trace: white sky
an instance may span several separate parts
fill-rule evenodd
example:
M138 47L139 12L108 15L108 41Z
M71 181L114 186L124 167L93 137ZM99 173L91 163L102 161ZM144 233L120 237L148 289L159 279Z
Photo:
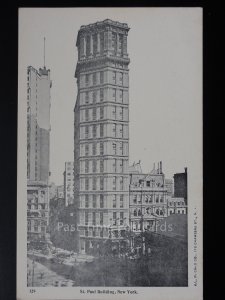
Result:
M43 66L43 38L46 37L46 65L51 71L51 78L53 83L51 91L51 127L50 158L51 180L58 185L63 183L63 173L65 161L72 161L74 146L73 136L74 108L77 92L76 81L74 76L77 59L76 38L80 26L109 18L113 20L125 23L131 28L128 35L128 51L130 59L130 86L129 90L130 98L130 164L141 159L143 172L151 171L154 162L162 160L164 172L169 179L177 172L182 172L186 166L191 170L201 160L202 142L202 31L201 8L117 8L101 9L97 8L43 9L20 9L20 39L19 50L23 57L22 74L26 75L26 69L29 64L38 69Z

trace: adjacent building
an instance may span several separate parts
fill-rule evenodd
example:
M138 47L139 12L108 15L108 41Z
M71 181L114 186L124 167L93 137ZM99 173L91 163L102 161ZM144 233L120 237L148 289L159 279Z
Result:
M168 215L168 192L167 187L165 184L165 176L162 170L162 162L159 162L156 169L155 163L152 171L146 174L142 173L140 163L136 164L134 163L130 168L130 205L129 203L130 211L130 226L132 231L137 232L142 232L146 230L155 230L156 222L164 218Z
M65 170L63 174L64 178L64 194L65 204L66 206L70 205L74 203L74 162L65 162Z
M187 196L188 198L187 191L187 168L185 168L185 172L181 173L178 173L174 174L174 197L178 197L184 198L186 205L187 203Z
M79 251L85 252L104 239L113 238L120 238L124 233L129 220L129 187L128 158L129 134L128 130L129 114L129 98L128 94L129 82L129 61L127 50L127 37L129 29L127 24L113 21L108 19L103 21L81 27L78 33L76 45L78 50L78 60L75 75L77 82L78 93L74 111L75 117L74 155L75 171L74 186L77 221L80 237Z
M64 199L64 185L59 185L58 187L57 185L56 196L59 200L60 199Z
M45 241L47 236L47 231L49 220L49 155L50 133L50 89L51 87L50 72L46 67L37 70L30 65L27 69L27 221L28 243L31 241Z

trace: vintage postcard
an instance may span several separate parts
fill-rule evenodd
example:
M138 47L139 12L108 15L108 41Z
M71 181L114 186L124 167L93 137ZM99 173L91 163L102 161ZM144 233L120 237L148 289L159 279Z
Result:
M19 8L19 73L18 106L18 217L17 250L17 298L22 300L35 299L105 299L202 300L202 208L203 204L202 141L202 8L141 8Z

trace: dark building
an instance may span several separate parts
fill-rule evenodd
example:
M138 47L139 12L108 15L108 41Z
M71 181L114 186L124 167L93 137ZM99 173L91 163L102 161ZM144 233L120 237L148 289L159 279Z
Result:
M185 172L183 173L178 173L174 174L174 197L180 197L184 198L186 205L187 203L187 168L185 168Z

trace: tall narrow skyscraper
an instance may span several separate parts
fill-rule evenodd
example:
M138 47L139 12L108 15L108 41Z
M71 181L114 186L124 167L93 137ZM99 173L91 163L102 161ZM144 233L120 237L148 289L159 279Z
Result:
M75 142L74 170L75 178L75 202L77 214L77 224L79 232L79 251L88 252L99 246L104 239L120 239L125 233L126 228L129 223L129 209L128 192L129 180L128 171L129 137L128 127L129 117L129 98L128 91L129 83L128 66L130 61L127 52L127 37L129 29L127 24L113 21L108 19L103 21L80 27L77 38L78 60L75 75L77 82L78 93L75 108L74 138Z
M48 187L49 181L49 157L50 135L50 89L51 87L50 72L46 67L38 69L39 71L30 66L27 70L27 221L28 241L45 241L47 232L49 209L49 191Z

